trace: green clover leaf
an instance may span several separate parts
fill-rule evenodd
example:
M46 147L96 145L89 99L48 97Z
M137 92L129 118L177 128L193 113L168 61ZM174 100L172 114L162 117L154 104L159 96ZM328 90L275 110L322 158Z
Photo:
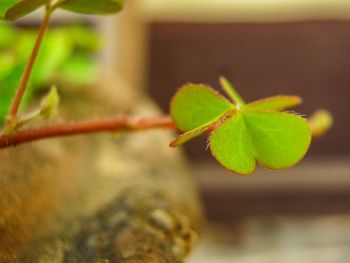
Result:
M170 113L178 128L183 131L189 131L191 130L207 124L211 124L221 117L229 110L235 108L235 106L211 88L211 87L199 84L188 84L178 90L171 102L170 109Z
M244 175L254 173L257 161L262 165L271 169L284 169L292 166L301 160L306 153L311 141L311 132L308 124L303 118L289 113L257 111L249 111L237 112L231 117L226 120L213 131L210 137L210 148L213 155L224 167L230 170Z
M223 97L208 86L190 84L181 88L172 99L170 113L177 127L186 132L177 137L169 144L173 147L178 146L205 132L210 132L208 142L212 154L217 161L228 170L244 175L252 174L255 170L257 161L263 166L272 169L283 169L291 167L302 159L308 150L311 140L311 133L310 126L304 118L294 114L281 111L297 105L301 103L301 99L296 96L280 96L272 97L246 104L230 83L222 77L220 81L223 88L233 103L229 102Z

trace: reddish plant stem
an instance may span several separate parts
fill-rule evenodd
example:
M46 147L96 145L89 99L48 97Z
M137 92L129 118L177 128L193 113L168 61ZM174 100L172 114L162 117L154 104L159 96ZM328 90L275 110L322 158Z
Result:
M12 135L5 135L7 134L0 135L0 149L47 138L69 136L94 133L107 132L130 131L138 131L154 129L174 129L176 128L170 117L166 116L167 117L149 118L114 118L82 121L65 123L26 129L26 130L19 131Z
M44 37L46 31L49 25L50 18L51 14L51 11L47 10L46 14L40 27L38 35L31 55L20 82L14 98L13 99L7 118L7 122L10 122L16 118L18 110L28 83L37 57Z

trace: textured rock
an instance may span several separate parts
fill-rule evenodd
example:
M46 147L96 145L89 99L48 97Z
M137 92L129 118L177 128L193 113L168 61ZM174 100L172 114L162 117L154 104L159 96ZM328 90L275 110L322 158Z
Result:
M95 135L42 141L0 151L0 262L126 262L130 263L143 262L182 262L197 238L201 217L201 213L195 190L181 154L178 150L168 149L169 131L150 131L148 132L123 135L117 134ZM119 88L116 93L111 93L115 89L107 86L115 84L114 80L100 87L74 94L74 102L70 92L62 90L62 116L71 118L84 118L128 113L140 116L154 116L160 114L150 101L138 94L132 94L126 89ZM133 105L136 100L138 105Z

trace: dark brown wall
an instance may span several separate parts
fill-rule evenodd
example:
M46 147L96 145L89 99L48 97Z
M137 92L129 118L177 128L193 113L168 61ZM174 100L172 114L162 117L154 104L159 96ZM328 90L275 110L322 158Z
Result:
M220 74L225 74L248 101L272 95L285 94L298 94L304 98L304 105L296 109L300 112L309 114L315 109L321 106L329 109L333 112L335 119L335 127L324 140L313 143L312 154L332 155L337 154L350 154L350 124L349 120L350 94L350 22L340 21L324 21L320 22L270 23L261 24L249 23L221 24L189 24L173 23L151 24L150 37L149 90L165 111L172 95L178 87L187 82L203 82L218 86L217 79ZM191 143L186 147L191 156L200 157L207 154L203 151L205 139L201 138Z

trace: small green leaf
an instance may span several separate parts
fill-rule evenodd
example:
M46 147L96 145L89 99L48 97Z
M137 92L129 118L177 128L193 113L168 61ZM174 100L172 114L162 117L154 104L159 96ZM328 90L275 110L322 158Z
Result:
M57 91L56 87L53 86L50 90L49 92L41 101L40 107L29 113L22 115L21 115L14 128L16 130L22 129L24 127L31 124L43 119L46 120L50 119L56 115L58 111L58 107L60 99L58 94Z
M10 7L8 9L5 13L5 19L10 20L15 20L28 14L41 7L42 6L46 5L49 1L50 0L15 0L16 3ZM7 0L5 0L6 3ZM15 1L10 1L13 2Z
M170 113L177 127L185 132L214 122L224 115L228 110L236 108L232 104L210 87L204 85L194 84L188 84L179 89L179 90L171 100L170 109Z
M302 118L293 114L277 112L271 112L245 111L234 115L214 130L210 139L210 146L213 156L226 168L237 173L245 175L253 173L255 169L255 160L265 167L272 169L283 169L291 167L302 159L308 150L311 140L311 133L308 123Z
M79 13L88 14L110 14L118 12L123 9L124 0L62 0L58 2L56 6L63 9Z
M247 175L252 173L255 171L256 163L254 155L254 148L242 115L241 113L237 113L217 127L212 133L209 140L210 147L212 154L217 161L227 169L243 175Z
M306 120L299 116L292 114L280 112L258 112L248 111L243 113L246 126L253 143L255 157L259 163L268 168L273 169L283 169L291 167L300 161L306 153L310 145L311 139L311 130Z
M173 139L169 145L169 146L174 147L175 147L179 146L200 135L210 128L211 125L212 127L212 124L208 124L210 125L205 125L194 129L180 135Z
M271 97L255 101L246 105L246 108L253 110L273 110L280 111L289 108L294 107L300 104L301 104L302 100L300 97L296 96L273 96L275 97Z
M44 119L49 119L53 117L53 116L57 114L59 102L60 100L57 90L57 89L54 85L50 90L48 94L48 95L45 96L41 102L40 109L40 116Z

